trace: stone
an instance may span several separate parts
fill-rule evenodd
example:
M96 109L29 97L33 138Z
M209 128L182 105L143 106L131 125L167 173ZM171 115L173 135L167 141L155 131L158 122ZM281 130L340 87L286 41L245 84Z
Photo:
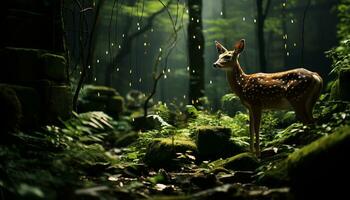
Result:
M19 83L26 82L30 82L39 80L46 79L60 83L67 83L66 66L66 61L64 57L59 55L49 53L44 50L34 49L16 48L8 47L0 50L0 58L4 63L3 73L0 74L0 81L3 82L11 82L11 83L15 81Z
M10 89L15 92L15 94L20 103L21 110L20 127L22 129L30 129L37 128L40 124L41 115L42 109L42 104L41 99L38 92L33 88L16 85L0 84L0 88L6 88Z
M142 108L145 100L145 94L137 90L130 90L126 95L126 104L128 109L135 109ZM148 106L152 105L153 103L153 101L150 101Z
M57 122L59 118L60 119L65 120L69 118L70 118L73 109L72 106L72 94L71 87L67 85L54 85L47 88L49 96L46 99L47 109L45 113L45 118L47 123L53 122Z
M2 125L0 127L0 132L4 134L5 133L13 132L17 130L19 128L22 115L22 111L21 104L17 96L15 91L9 87L3 86L0 85L0 120ZM3 135L2 138L4 138Z
M195 154L197 153L197 149L195 143L189 140L181 139L176 139L172 140L171 138L162 138L160 139L156 139L152 142L150 144L147 149L146 154L144 158L145 163L149 165L150 167L161 168L165 168L169 169L178 168L181 163L180 163L176 160L177 156L177 153L187 153L185 152L190 151Z
M124 112L124 99L121 95L120 97L119 94L114 88L103 86L90 85L86 85L82 90L81 92L81 96L79 97L78 106L78 111L80 112L99 111L103 111L115 118L119 117L120 113Z
M133 120L132 124L135 130L143 130L143 131L147 130L156 129L160 129L172 127L172 125L171 125L164 120L161 116L157 115L148 115L146 118L142 115L141 115L133 118Z
M112 116L117 116L124 111L124 98L121 96L113 96L108 99L107 108L106 112Z
M230 139L231 135L231 129L225 127L207 126L201 126L196 131L196 144L198 148L198 152L201 159L205 159L214 160L220 158L226 158L242 152L244 151L242 146Z
M67 76L67 72L66 59L62 56L49 53L43 53L40 57L43 67L44 78L46 78L50 80L62 83L67 83L68 81Z
M259 162L255 155L254 155L250 153L242 153L229 158L228 158L224 160L221 159L210 163L209 165L213 167L213 168L217 168L224 167L222 168L238 171L253 171L259 166Z

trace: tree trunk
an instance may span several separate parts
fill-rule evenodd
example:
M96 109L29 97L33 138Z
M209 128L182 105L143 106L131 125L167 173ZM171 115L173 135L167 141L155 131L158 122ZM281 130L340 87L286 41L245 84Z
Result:
M203 56L204 50L204 40L202 28L202 19L201 15L202 11L202 0L188 0L189 13L188 36L188 44L189 66L189 85L189 103L198 106L200 106L199 98L204 97L204 60Z
M266 61L265 50L264 31L264 23L265 19L263 11L263 0L256 0L257 10L257 31L258 45L259 55L260 69L262 72L266 72Z

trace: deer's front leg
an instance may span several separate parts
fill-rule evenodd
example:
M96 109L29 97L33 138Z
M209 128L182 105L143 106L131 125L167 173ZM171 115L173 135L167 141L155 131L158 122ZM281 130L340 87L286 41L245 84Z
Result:
M262 112L261 108L255 108L253 111L253 115L254 121L253 119L254 124L255 140L255 152L257 157L260 157L260 140L259 133L261 118Z
M250 149L252 153L255 152L255 153L259 158L260 154L260 144L259 131L260 127L261 115L262 111L260 107L252 107L249 109L250 123ZM255 141L254 139L255 137Z
M253 113L252 109L249 109L249 125L250 141L250 150L253 154L254 152L254 134L255 136L254 131L254 120Z

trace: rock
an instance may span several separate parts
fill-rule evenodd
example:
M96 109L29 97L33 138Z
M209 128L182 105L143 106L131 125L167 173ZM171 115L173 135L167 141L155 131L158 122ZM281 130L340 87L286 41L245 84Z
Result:
M197 149L195 143L189 140L179 139L162 138L163 139L156 139L148 146L144 160L146 164L147 164L152 167L161 168L176 168L178 167L180 163L176 161L177 155L177 153L185 153L188 151L192 151L195 155L197 151Z
M55 85L53 86L49 86L47 89L48 91L48 95L46 99L47 109L44 115L45 117L45 121L48 123L54 122L59 120L57 119L60 119L65 120L70 118L73 109L72 102L72 94L71 87L66 85Z
M20 128L23 129L31 129L36 128L41 124L40 121L42 114L43 105L42 104L41 98L36 90L30 87L25 87L16 85L0 84L0 88L4 88L5 90L9 89L15 92L15 94L20 103L21 110L20 123ZM13 104L15 102L15 98L14 100Z
M13 132L17 130L19 128L22 115L22 111L21 104L14 90L8 87L0 86L0 120L2 125L0 127L0 132L3 133ZM3 135L2 138L4 138Z
M112 88L104 86L86 85L81 92L82 94L79 99L78 106L78 111L80 112L99 111L103 111L111 116L115 118L118 118L120 114L124 111L124 99L121 95L120 97L119 94L114 88Z
M82 98L87 99L92 99L90 100L106 98L114 96L118 96L120 94L113 88L104 86L90 85L85 85L82 91Z
M133 119L133 123L132 124L135 130L143 130L143 131L147 130L156 129L160 129L165 128L172 127L172 125L168 124L163 118L158 115L149 115L145 118L142 114L142 116L138 116Z
M43 53L40 57L41 61L43 64L43 68L44 77L47 79L59 82L67 82L67 76L66 59L62 56L49 53Z
M239 97L232 93L224 95L221 99L221 108L223 112L232 117L236 115L237 112L246 112L246 109L241 102L241 101L239 98Z
M242 153L235 156L228 158L224 160L221 159L208 164L214 168L218 168L222 167L224 168L233 170L238 171L253 171L259 166L259 162L257 158L253 154L249 153Z
M226 158L241 152L244 151L242 147L236 143L230 140L231 134L231 129L223 127L204 126L198 128L196 132L196 144L198 148L198 152L201 159L211 159Z
M107 109L107 113L111 115L111 116L115 116L123 112L124 108L124 98L121 96L113 96L108 99Z
M126 104L127 108L131 109L135 109L142 108L145 100L145 94L137 90L131 90L127 93L126 98ZM149 103L152 104L152 102Z
M281 163L265 173L265 175L261 177L259 182L262 184L277 185L291 185L291 192L295 195L295 199L341 199L348 194L348 190L347 183L350 177L350 164L344 160L349 156L350 136L350 126L342 127L334 133L328 136L325 136L316 141L291 154Z
M0 81L5 82L11 82L15 81L19 83L26 82L30 82L38 80L46 79L60 83L67 83L66 68L66 59L62 56L49 53L47 51L36 49L12 48L8 47L0 50L0 58L5 64L3 73L0 74Z

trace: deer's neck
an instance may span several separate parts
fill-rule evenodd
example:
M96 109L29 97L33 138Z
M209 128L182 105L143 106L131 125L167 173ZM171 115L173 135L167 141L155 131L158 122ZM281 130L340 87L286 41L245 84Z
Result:
M245 81L247 75L245 74L240 65L238 61L235 61L232 66L231 70L226 71L227 80L231 88L236 94L236 95L241 96L242 92L242 88Z

